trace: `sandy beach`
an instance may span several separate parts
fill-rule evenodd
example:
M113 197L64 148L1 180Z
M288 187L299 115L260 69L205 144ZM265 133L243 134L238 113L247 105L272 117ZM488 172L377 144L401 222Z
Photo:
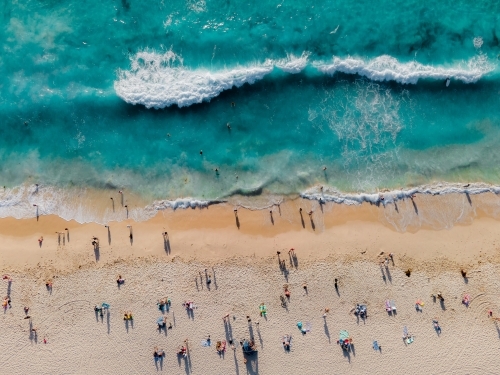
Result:
M129 374L164 373L215 374L227 373L246 374L312 373L349 371L353 373L420 372L439 374L497 373L500 329L489 315L500 316L498 301L499 252L496 236L497 220L480 215L469 225L457 225L449 230L422 229L402 234L380 220L380 207L366 205L359 207L325 206L323 210L307 207L300 200L287 202L270 210L251 211L226 205L211 206L207 209L165 211L146 222L112 222L108 226L68 222L52 215L24 220L2 219L0 229L2 273L14 278L10 286L4 281L5 294L10 294L12 308L5 308L1 323L2 335L0 357L7 373L80 374L104 370ZM337 343L340 330L347 330L353 340L353 351L345 352ZM258 352L251 356L243 354L240 342L253 336ZM159 312L156 302L166 296L172 300L169 312ZM365 320L354 314L355 304L366 304L368 313ZM158 332L156 321L163 314L172 328ZM178 347L188 338L189 355L185 358L176 354ZM286 283L292 294L283 308L280 299ZM93 307L104 302L111 306L101 318ZM402 338L404 325L414 337L413 343L407 345ZM164 350L166 356L160 361L153 361L154 346ZM292 336L290 353L283 349L282 337L287 334ZM394 300L397 314L387 314L385 300ZM216 350L216 342L227 341L226 352L219 356ZM258 315L261 302L267 306L267 317ZM133 312L133 322L122 320L125 311ZM182 304L187 301L194 301L195 308L190 312ZM95 251L91 243L93 235L99 239L99 249ZM297 328L298 321L311 330L304 334ZM416 311L415 302L420 299L423 303L422 312ZM380 264L392 252L394 262ZM469 307L462 303L463 295L470 295ZM441 328L440 334L433 328L433 320L437 320ZM376 352L371 346L376 339L382 349ZM295 248L296 260L288 256L289 248ZM120 274L126 282L118 287L116 279ZM52 291L47 289L45 283L50 279L53 283ZM29 306L29 319L25 319L24 306ZM444 302L431 298L442 293ZM234 340L235 350L230 349L229 340ZM230 320L224 324L222 317L227 314ZM298 207L303 207L302 222ZM338 278L338 291L333 285ZM212 340L207 347L207 334ZM212 284L206 283L210 273Z

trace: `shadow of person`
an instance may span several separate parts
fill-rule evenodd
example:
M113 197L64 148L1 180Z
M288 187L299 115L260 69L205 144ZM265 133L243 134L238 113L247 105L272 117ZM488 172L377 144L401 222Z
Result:
M270 219L273 226L274 224L274 220L272 211L270 211Z
M259 374L258 363L258 352L255 352L250 355L246 355L247 363L246 361L246 366L247 374L252 375L257 375Z
M213 279L213 281L214 285L216 291L218 288L217 282L215 269L212 266Z
M344 357L346 357L347 358L349 363L351 362L350 353L350 351L343 349L342 349Z
M468 192L465 192L466 197L468 202L470 206L472 206L472 202L470 196Z
M112 241L110 229L108 225L107 229L108 231L108 244L111 245L111 239Z
M235 374L238 375L239 375L239 369L238 360L236 354L236 350L233 350L233 354L235 366Z
M312 214L309 215L310 218L311 226L313 230L314 232L315 230L315 225L314 221L312 217Z
M164 251L168 254L172 253L171 252L171 249L170 244L169 237L168 233L165 232L164 237Z
M302 210L300 210L299 213L300 213L301 223L303 228L305 229L305 222L302 214Z
M234 210L235 217L236 223L237 228L240 229L240 223L238 215L237 210Z
M419 214L418 208L413 198L411 198L412 203L414 210L417 215Z
M382 264L381 263L380 268L381 272L383 281L386 283L387 283L387 279L385 274L384 271Z
M324 318L324 330L325 334L327 337L329 341L329 343L331 343L331 339L328 326L327 323L326 318Z
M444 302L444 298L441 298L440 301L440 305L442 310L445 311L446 309L445 303Z
M100 257L100 253L99 246L98 244L96 245L94 245L94 249L95 257L96 261L99 261Z
M388 281L391 283L392 283L392 276L391 274L388 266L385 266L385 269Z

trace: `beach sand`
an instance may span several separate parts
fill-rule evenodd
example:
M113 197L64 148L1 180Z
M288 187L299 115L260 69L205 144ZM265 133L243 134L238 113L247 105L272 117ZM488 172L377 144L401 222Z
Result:
M239 229L232 205L215 205L206 209L165 211L146 222L111 222L109 232L103 225L68 222L53 216L24 220L0 219L1 271L14 277L9 291L13 305L1 315L0 357L4 373L79 374L100 371L111 371L127 374L167 373L182 374L229 374L334 373L345 371L356 373L411 373L456 374L497 373L500 329L488 315L488 309L499 317L498 287L500 254L496 236L498 221L480 214L468 225L457 225L449 230L424 229L402 233L380 220L382 207L371 206L351 207L325 205L322 210L296 199L273 208L272 221L269 211L238 210ZM246 362L239 344L234 352L229 346L222 357L216 353L215 342L232 338L236 342L254 336L259 351ZM161 314L155 301L167 296L172 300L171 310L166 315L174 328L158 333L156 321ZM341 329L347 329L354 341L354 349L349 355L336 344ZM359 321L352 311L357 302L368 305L368 319ZM93 306L107 301L112 307L102 319L94 313ZM189 357L177 358L176 349L187 337L189 341ZM280 299L285 282L289 285L291 297L286 309L281 306ZM387 298L396 301L397 315L389 316L384 308ZM284 351L281 339L286 333L293 336L290 354ZM156 346L165 350L165 359L155 364L152 350ZM416 337L412 344L404 344L402 337L404 325ZM311 331L302 336L296 325L299 321L311 325ZM181 303L193 300L196 306L191 317ZM123 321L123 312L130 310L134 315L133 326ZM385 267L378 262L394 252L394 262ZM269 310L266 318L259 316L259 306L263 302ZM91 236L99 237L99 252L93 250ZM422 313L414 309L417 298L425 302ZM435 317L443 331L438 335L431 324ZM439 292L446 298L443 304L430 297ZM463 294L472 296L469 308L462 304ZM287 254L292 246L298 260L294 263ZM382 346L381 353L371 349L374 339ZM208 335L212 336L210 348L200 344ZM277 250L285 263L286 271L279 268ZM211 287L207 288L205 270L212 275ZM121 274L126 283L118 288L116 277ZM44 284L47 279L54 280L51 293ZM24 319L23 306L29 306L30 319ZM30 321L37 330L37 338L29 330ZM131 243L127 226L132 225L133 239ZM230 313L229 324L224 324L222 317ZM334 287L334 278L339 278L338 294ZM304 207L302 224L299 213L299 206ZM323 312L326 306L331 310L324 319ZM467 280L460 273L461 269L467 270ZM37 240L41 235L44 239L41 248ZM161 236L168 230L168 242ZM253 319L250 326L246 319L247 314Z

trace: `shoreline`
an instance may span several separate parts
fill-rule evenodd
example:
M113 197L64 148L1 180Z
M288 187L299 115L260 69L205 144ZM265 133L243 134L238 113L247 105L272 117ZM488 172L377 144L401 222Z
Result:
M238 191L224 197L207 200L187 197L174 199L150 200L136 192L127 190L121 195L118 190L83 188L57 188L46 186L25 185L3 191L0 195L0 220L9 218L24 219L45 217L54 215L68 221L75 221L82 224L88 223L107 224L113 222L126 222L130 219L136 222L144 222L152 219L160 213L168 215L168 211L195 209L203 209L219 205L228 205L253 211L262 210L279 210L284 203L292 205L298 202L307 210L343 211L343 206L361 206L367 203L382 208L379 220L385 224L389 224L401 232L423 229L449 229L455 225L472 222L477 216L485 215L500 220L500 186L483 183L472 183L464 185L459 183L438 183L395 189L383 189L374 193L350 193L339 191L327 185L317 184L297 194L283 195L262 191L257 195L240 195ZM435 213L438 206L442 212ZM294 220L292 214L288 220Z
M267 210L238 210L239 229L232 204L221 204L202 209L161 211L152 219L142 222L135 222L130 219L122 222L110 222L109 231L105 226L93 223L85 224L65 220L53 215L39 217L39 220L6 218L0 220L0 259L3 272L27 271L44 268L59 273L69 273L83 267L101 267L118 262L140 259L151 259L158 261L204 262L208 264L221 264L228 260L241 259L245 261L258 259L268 261L276 258L276 252L295 248L307 262L329 259L343 261L368 260L376 263L381 252L385 254L394 253L399 260L397 267L415 270L425 270L429 265L429 272L454 267L458 272L461 267L472 268L485 262L500 263L499 247L495 235L498 222L480 210L475 210L476 218L446 230L422 229L402 233L386 222L381 221L385 208L365 204L360 206L323 205L323 213L317 202L298 199L273 207L272 214ZM99 253L95 252L91 243L93 235L99 238ZM130 243L128 224L132 226L134 243ZM168 232L168 247L161 236L164 231ZM39 248L38 240L42 235L43 243ZM311 219L307 214L310 210L314 210ZM301 220L299 207L303 208Z

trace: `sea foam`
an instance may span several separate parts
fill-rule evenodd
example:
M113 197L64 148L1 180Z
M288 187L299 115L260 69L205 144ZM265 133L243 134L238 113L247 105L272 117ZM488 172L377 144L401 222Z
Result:
M456 194L475 195L487 193L500 194L500 186L495 186L482 183L476 183L467 185L463 185L454 183L441 183L443 184L425 185L408 189L392 190L376 193L344 193L328 187L322 187L315 186L301 193L300 196L305 199L316 200L323 203L330 202L348 205L360 205L365 202L373 204L379 204L384 205L394 203L400 200L409 199L418 194L429 195L435 196L440 195Z
M212 71L206 68L192 69L184 66L182 57L171 51L160 53L148 51L141 51L130 57L131 66L129 70L118 70L118 78L114 84L114 89L118 96L128 103L143 105L147 108L163 108L175 105L183 107L209 100L219 95L222 91L242 86L246 83L253 84L276 69L291 74L298 74L309 66L324 74L332 75L336 73L356 74L374 81L395 81L402 84L415 84L421 79L444 80L448 78L468 83L474 83L496 68L490 63L485 55L480 54L467 61L448 67L425 65L414 61L403 63L393 57L385 55L369 60L351 57L344 58L334 57L332 62L310 61L310 54L305 52L300 56L289 55L285 58L276 60L268 59L260 63Z
M269 60L262 64L256 64L243 67L236 67L213 72L206 69L190 69L183 66L181 58L171 51L161 54L143 51L131 57L131 71L119 71L119 78L114 85L116 93L125 101L132 104L141 104L148 108L164 108L175 104L182 107L209 100L219 95L222 91L241 86L246 83L251 84L269 74L276 67L288 73L297 73L304 69L307 62L307 54L297 58L291 55L285 59L275 61Z
M345 58L333 57L333 61L329 64L321 63L314 63L315 67L320 71L326 74L332 75L338 72L348 74L357 74L375 81L394 81L404 84L415 84L421 79L444 80L448 78L452 79L459 80L465 83L475 83L486 74L494 70L494 65L489 63L488 59L483 55L478 55L466 62L461 63L453 67L437 67L429 65L425 65L414 61L402 63L395 58L387 55L383 55L371 60L366 61L361 59L349 57Z

